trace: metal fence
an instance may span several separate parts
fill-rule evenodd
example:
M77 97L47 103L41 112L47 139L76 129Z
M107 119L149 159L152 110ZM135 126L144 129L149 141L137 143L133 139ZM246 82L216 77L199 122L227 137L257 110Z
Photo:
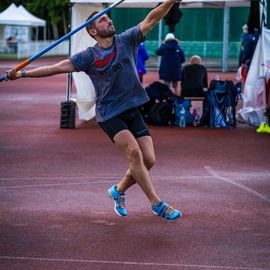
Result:
M191 41L181 41L181 47L183 48L186 58L186 64L190 56L195 55L199 55L202 59L204 64L207 68L220 69L222 66L223 42ZM0 40L0 60L9 57L15 59L23 59L28 58L39 52L55 41L37 41L14 44L11 46L6 43L6 41ZM146 48L151 58L146 62L146 67L150 69L158 69L158 58L155 53L158 47L158 40L146 40L145 42ZM228 69L236 69L238 66L238 59L240 44L240 42L229 42L229 48ZM68 56L68 39L58 45L48 52L47 52L45 56L61 56L63 55Z
M23 59L28 58L39 52L47 47L54 42L54 40L50 41L37 41L21 42L17 43L9 44L4 40L0 40L0 59L2 58L6 58L9 56L10 58ZM68 55L68 41L66 40L48 52L47 51L46 56L55 56Z
M186 64L192 55L199 55L202 59L203 63L207 68L220 69L222 66L223 42L196 41L181 41L180 45L184 52L186 57ZM228 69L236 69L238 66L238 60L240 49L240 42L229 42L228 55ZM155 53L158 47L158 41L152 40L146 40L145 43L146 48L151 58L145 63L148 68L155 69L158 67L158 59Z

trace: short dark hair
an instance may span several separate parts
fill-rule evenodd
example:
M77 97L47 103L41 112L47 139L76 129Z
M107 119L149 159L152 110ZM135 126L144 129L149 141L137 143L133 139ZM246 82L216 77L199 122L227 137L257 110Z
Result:
M87 24L85 28L86 28L87 32L91 29L93 29L95 26L95 21L94 21L91 23ZM89 20L97 14L100 13L98 11L94 11L94 12L90 14L88 18L85 20L88 21Z

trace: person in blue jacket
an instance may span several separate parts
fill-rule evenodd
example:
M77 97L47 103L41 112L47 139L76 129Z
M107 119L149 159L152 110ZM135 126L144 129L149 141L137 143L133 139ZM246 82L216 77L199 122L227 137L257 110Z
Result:
M241 43L240 48L239 63L239 67L243 65L245 65L249 64L250 60L251 42L250 33L249 35L248 29L248 25L246 24L242 26Z
M183 49L179 46L179 42L175 37L173 33L169 33L166 35L165 42L156 50L156 54L161 57L161 62L159 68L159 78L164 81L165 85L166 83L176 95L180 95L180 91L178 88L178 82L181 81L182 65L185 61L185 57Z
M137 69L139 77L141 83L143 83L143 77L147 72L145 65L145 62L149 59L149 55L147 51L143 42L141 43L140 44L138 49L137 62Z

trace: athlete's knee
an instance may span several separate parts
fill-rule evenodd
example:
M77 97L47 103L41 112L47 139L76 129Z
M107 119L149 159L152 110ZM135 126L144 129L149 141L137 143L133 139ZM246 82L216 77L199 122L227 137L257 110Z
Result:
M154 166L155 162L155 156L153 155L151 156L149 156L144 159L144 163L147 169L149 170Z
M129 159L133 162L141 162L143 160L142 153L139 147L135 146L130 146L132 147L129 147L127 152L128 152Z

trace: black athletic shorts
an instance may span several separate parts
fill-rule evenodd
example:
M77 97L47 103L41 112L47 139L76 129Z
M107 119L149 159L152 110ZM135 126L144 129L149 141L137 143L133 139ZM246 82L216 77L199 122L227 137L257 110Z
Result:
M106 121L102 122L98 122L99 125L110 138L113 141L114 136L119 132L123 130L128 130L133 134L135 138L138 138L144 136L150 136L150 133L142 117L137 108L132 108Z

